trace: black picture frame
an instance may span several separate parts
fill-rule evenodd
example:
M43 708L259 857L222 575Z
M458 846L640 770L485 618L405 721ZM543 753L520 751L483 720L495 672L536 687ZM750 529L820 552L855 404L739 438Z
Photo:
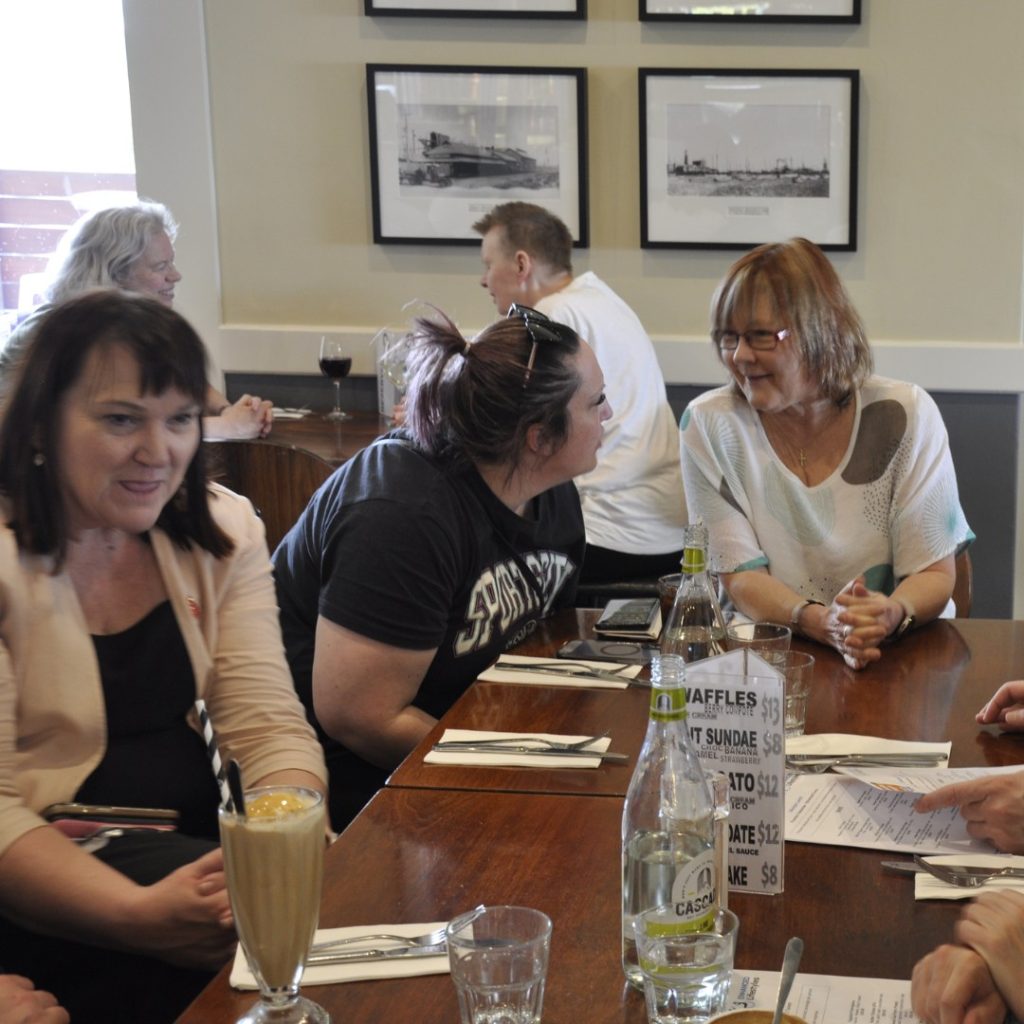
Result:
M493 206L512 200L530 201L549 209L566 223L578 248L589 245L588 221L586 72L584 68L390 64L366 65L374 243L478 245L480 238L471 226Z
M500 18L583 20L587 18L587 0L364 0L364 13L369 16Z
M756 4L745 2L715 4L684 2L680 0L639 0L639 17L641 21L675 21L719 23L831 24L860 24L862 0L761 0ZM750 11L755 5L759 11Z
M738 250L795 236L804 236L826 250L855 251L857 242L857 200L859 71L848 69L795 69L639 68L641 209L641 247Z

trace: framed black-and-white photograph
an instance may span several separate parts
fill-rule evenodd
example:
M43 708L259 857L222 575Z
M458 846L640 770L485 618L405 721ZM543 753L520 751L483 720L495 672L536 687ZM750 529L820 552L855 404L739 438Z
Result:
M678 0L639 0L639 20L658 21L726 22L859 24L861 20L861 0L759 0L755 2L721 3L695 3Z
M646 248L742 249L766 242L802 235L827 250L856 250L858 104L859 74L856 70L739 70L737 69L640 69L641 245Z
M472 225L496 204L513 200L528 201L547 208L566 223L577 246L588 245L586 153L586 71L581 68L530 68L368 64L367 69L374 242L480 244Z
M587 0L364 0L364 10L366 15L375 15L503 18L586 19Z

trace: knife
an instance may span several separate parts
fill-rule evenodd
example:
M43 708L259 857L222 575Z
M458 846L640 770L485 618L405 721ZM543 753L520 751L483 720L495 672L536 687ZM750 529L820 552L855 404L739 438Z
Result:
M909 874L928 873L925 868L912 861L882 861L881 866L886 870L902 874Z
M384 950L378 949L333 953L311 953L306 961L306 967L325 966L352 963L382 961L400 959L409 959L427 956L447 956L447 950L445 942L431 947L401 946Z
M557 676L561 678L599 679L627 685L632 682L631 678L613 672L590 668L585 666L578 668L559 668L551 667L541 668L528 665L514 664L498 660L494 667L502 671L531 673Z
M813 765L839 762L846 766L854 766L858 764L869 766L914 767L931 767L939 765L947 759L943 752L912 752L829 754L786 754L786 760L797 765Z
M610 751L583 750L571 751L547 749L529 746L517 745L477 744L470 742L447 741L433 745L432 750L439 752L510 753L542 756L547 757L561 757L576 758L587 757L615 761L629 761L629 755Z

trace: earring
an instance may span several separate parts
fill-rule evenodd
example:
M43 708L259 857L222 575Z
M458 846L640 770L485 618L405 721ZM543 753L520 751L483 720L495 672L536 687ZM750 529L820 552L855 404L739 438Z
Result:
M37 451L33 457L33 464L37 467L41 467L45 462L45 457L42 452Z

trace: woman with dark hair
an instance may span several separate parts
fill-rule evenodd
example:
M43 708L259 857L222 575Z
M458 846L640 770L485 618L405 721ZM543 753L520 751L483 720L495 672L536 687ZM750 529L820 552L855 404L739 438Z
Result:
M447 319L418 319L410 362L406 428L384 437L344 465L323 485L273 556L285 644L295 683L324 743L332 780L331 810L334 827L342 828L478 674L555 607L573 603L584 542L582 515L573 477L594 467L605 421L611 415L595 356L573 331L532 310L513 306L508 318L488 327L470 344Z
M747 617L790 625L794 631L836 648L854 669L881 658L882 643L942 614L950 603L955 578L954 555L974 539L960 506L946 432L934 400L918 386L871 375L873 360L862 323L831 263L815 244L800 238L756 248L735 263L717 289L711 307L712 342L733 383L694 399L681 418L683 475L690 517L703 519L709 530L711 567L719 573L732 606Z
M228 958L235 942L217 837L218 791L194 709L197 698L205 700L225 755L238 759L248 784L296 783L322 790L325 774L321 751L295 697L283 652L262 526L246 500L205 481L199 413L206 390L205 349L190 325L166 306L142 296L107 289L67 301L47 315L16 379L0 430L0 938L5 968L29 977L56 995L75 1020L171 1021ZM126 832L90 854L42 817L50 805L69 802L178 810L178 832Z
M142 200L132 204L95 210L81 217L65 234L50 264L47 292L51 304L56 304L95 288L115 287L152 296L170 308L173 304L176 284L183 278L175 264L174 241L179 228L170 211L160 203ZM267 436L273 426L271 402L246 394L232 404L209 383L203 401L204 433L208 438L233 439ZM20 360L51 305L41 306L12 333L0 355L0 376L6 377Z

